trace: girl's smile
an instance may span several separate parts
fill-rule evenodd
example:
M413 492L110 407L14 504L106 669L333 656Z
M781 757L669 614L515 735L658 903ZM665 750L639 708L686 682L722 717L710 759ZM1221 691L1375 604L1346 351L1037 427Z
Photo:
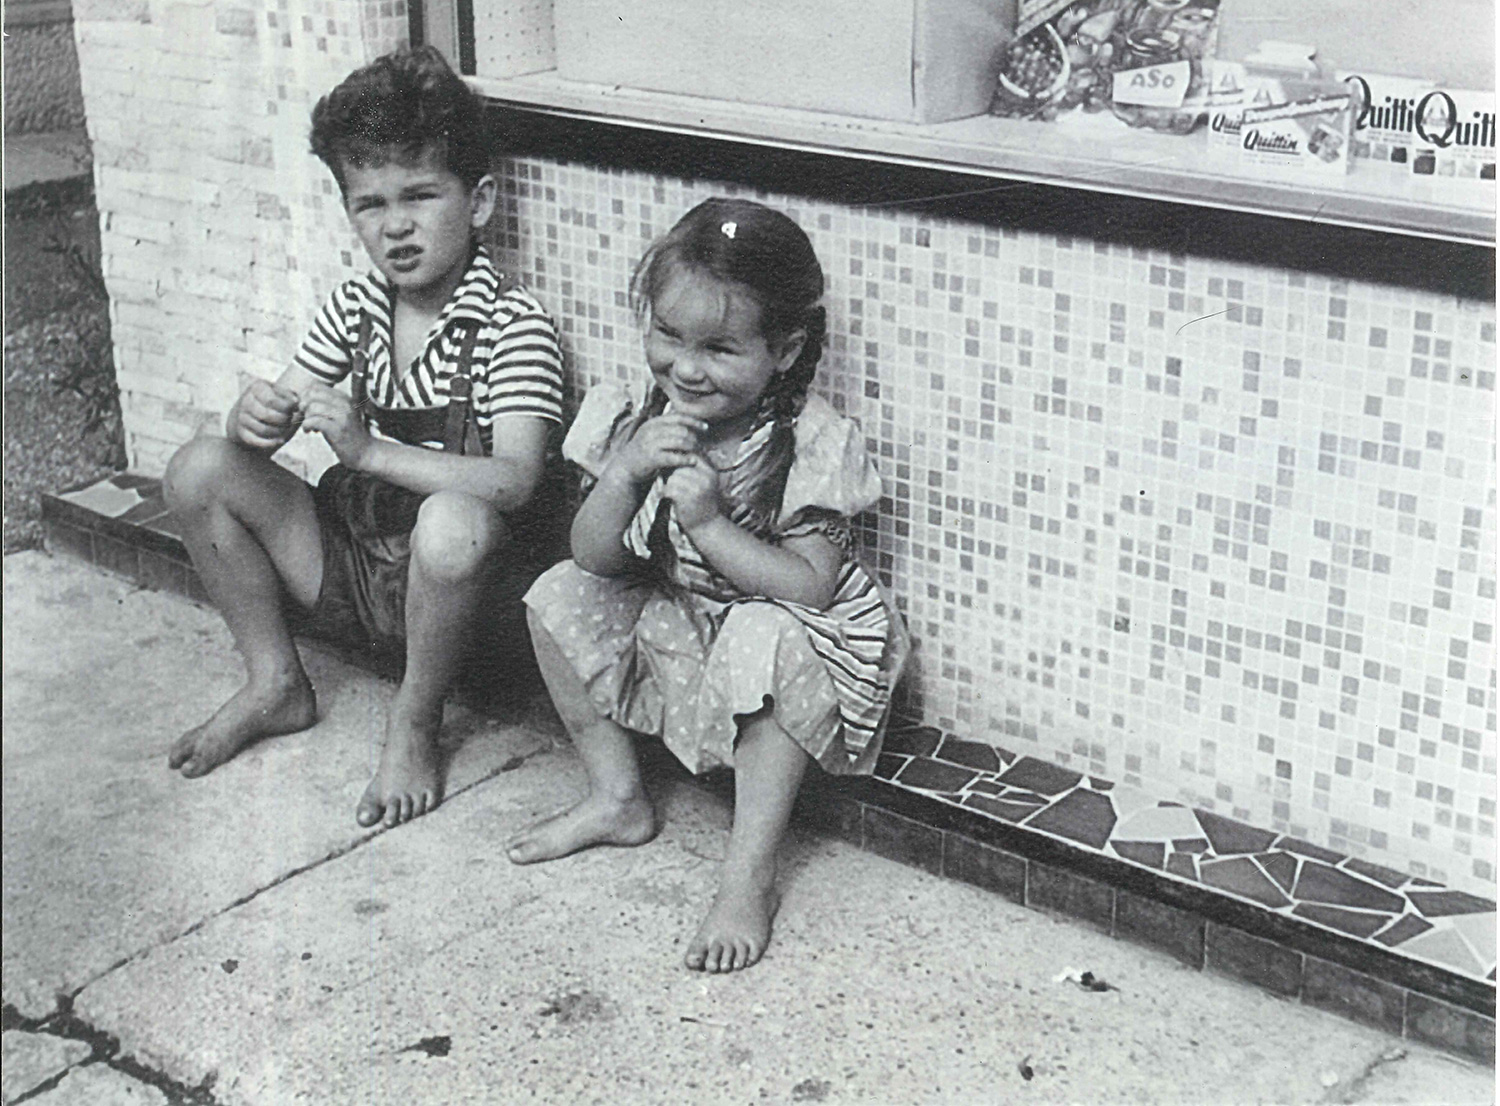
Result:
M793 363L802 345L801 332L773 345L761 331L760 308L745 290L686 267L669 277L651 306L645 342L646 360L657 382L676 410L709 423L708 442L723 441L750 429L766 387Z

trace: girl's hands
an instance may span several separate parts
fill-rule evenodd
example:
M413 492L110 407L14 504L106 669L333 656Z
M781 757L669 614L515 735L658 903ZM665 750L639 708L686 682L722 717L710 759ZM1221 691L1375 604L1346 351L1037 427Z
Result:
M647 483L663 470L680 470L682 466L691 465L698 456L699 435L708 428L703 420L672 412L650 419L638 429L630 441L617 451L611 467L617 466L630 483L637 486Z
M720 517L723 513L717 472L707 460L696 454L690 462L675 469L668 477L664 489L664 495L675 503L678 524L690 534L704 524Z
M350 397L325 385L315 383L307 386L303 399L303 430L321 432L341 463L354 470L360 471L373 442L363 420L355 410Z
M234 435L242 443L255 449L274 450L285 444L294 435L301 420L299 397L295 391L265 379L256 379L249 384L236 405L231 426Z

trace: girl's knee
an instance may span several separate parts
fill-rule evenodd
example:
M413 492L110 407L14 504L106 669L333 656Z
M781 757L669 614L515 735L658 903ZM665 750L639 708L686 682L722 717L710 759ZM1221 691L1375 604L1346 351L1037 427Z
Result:
M163 493L168 505L175 509L202 505L215 498L231 477L235 446L226 439L210 436L199 436L184 444L170 460L163 478Z
M509 532L502 517L492 504L466 493L443 491L427 497L421 505L411 539L412 558L426 574L440 580L458 582L470 579L479 573L487 558L509 539Z

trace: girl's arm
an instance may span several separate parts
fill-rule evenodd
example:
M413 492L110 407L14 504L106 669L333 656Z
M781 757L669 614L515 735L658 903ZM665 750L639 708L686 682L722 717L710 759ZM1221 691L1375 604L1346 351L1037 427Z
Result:
M586 571L603 576L619 575L635 561L622 540L652 481L662 471L693 463L698 437L705 427L703 421L678 414L663 414L646 422L611 457L575 518L571 533L571 548L575 562Z
M719 498L716 472L701 458L672 472L665 491L676 503L678 521L708 563L743 593L798 603L821 611L832 602L844 555L838 546L820 533L791 538L774 545L756 537L724 516Z
M644 497L644 489L635 485L621 468L611 465L606 468L578 511L571 529L570 544L574 561L585 570L599 576L610 576L622 574L635 559L623 543L623 536Z

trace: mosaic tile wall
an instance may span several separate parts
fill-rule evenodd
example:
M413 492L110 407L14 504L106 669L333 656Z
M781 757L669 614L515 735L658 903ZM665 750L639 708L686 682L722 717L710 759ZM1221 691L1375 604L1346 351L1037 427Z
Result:
M828 272L831 342L817 386L863 423L890 492L865 541L902 600L918 644L906 712L916 720L1493 898L1495 894L1494 427L1494 307L1401 288L769 195L809 231ZM507 166L501 253L560 317L577 380L639 379L643 368L623 289L643 246L698 200L732 188L527 159Z
M1494 306L1384 285L1339 282L1293 272L771 195L810 231L830 277L831 345L818 386L864 424L889 482L889 500L868 525L867 544L904 602L918 646L905 709L907 718L1488 897L1494 897ZM306 115L319 94L406 34L402 0L76 0L75 12L132 469L159 475L176 446L223 416L250 374L278 374L322 296L362 262L326 173L306 151ZM507 164L499 250L560 318L578 384L641 373L640 355L622 290L645 243L716 186L536 160ZM330 456L310 437L283 452L288 466L314 477Z

